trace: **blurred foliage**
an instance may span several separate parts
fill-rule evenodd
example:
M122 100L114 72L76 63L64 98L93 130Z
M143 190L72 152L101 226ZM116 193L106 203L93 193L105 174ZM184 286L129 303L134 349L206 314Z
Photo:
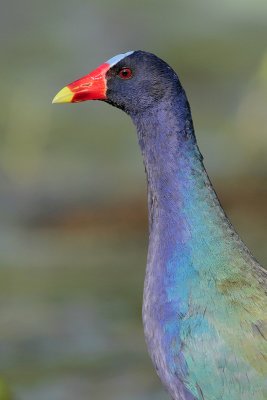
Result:
M86 73L113 55L132 49L144 49L155 53L171 64L178 73L187 92L191 104L197 136L210 175L231 219L256 256L264 264L267 260L266 237L267 105L267 4L265 0L212 1L160 0L137 1L107 0L96 2L82 0L13 1L2 0L0 13L1 81L0 114L0 302L1 316L0 343L0 371L10 384L17 400L122 399L154 400L167 398L153 370L145 348L141 322L141 304L147 242L145 200L146 194L143 166L132 124L127 116L99 101L76 105L52 106L51 100L61 87ZM8 398L6 386L0 380L0 400Z
M0 400L11 400L11 395L10 390L5 381L1 378L0 379Z

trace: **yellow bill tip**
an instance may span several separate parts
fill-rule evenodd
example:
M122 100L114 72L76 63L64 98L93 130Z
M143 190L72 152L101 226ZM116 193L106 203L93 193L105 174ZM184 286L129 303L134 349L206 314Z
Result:
M53 105L55 103L67 103L72 102L72 101L74 94L67 86L65 87L59 91L52 101Z

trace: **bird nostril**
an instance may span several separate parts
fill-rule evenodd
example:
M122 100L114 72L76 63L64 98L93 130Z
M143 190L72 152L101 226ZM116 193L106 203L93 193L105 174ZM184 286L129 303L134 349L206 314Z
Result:
M80 86L84 87L88 87L92 86L92 83L90 82L86 83L84 83Z

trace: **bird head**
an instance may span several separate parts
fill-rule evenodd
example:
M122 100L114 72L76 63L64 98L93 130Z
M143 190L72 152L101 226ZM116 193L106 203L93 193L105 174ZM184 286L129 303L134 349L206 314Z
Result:
M125 111L130 114L134 114L147 109L162 99L167 94L172 91L177 91L180 86L178 78L174 71L161 59L150 53L142 51L130 51L126 53L117 55L104 63L87 75L69 84L58 93L53 100L53 103L75 103L90 100L101 100L111 104Z

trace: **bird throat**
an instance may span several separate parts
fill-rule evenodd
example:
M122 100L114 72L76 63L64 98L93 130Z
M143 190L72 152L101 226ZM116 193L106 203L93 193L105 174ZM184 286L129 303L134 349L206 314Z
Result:
M203 159L197 146L190 109L184 92L181 92L180 96L163 103L158 103L144 114L133 118L137 128L139 143L143 157L147 179L150 240L156 236L161 235L161 246L168 245L172 242L177 243L184 243L194 240L194 232L201 226L202 235L219 235L222 227L229 224L221 207L203 164ZM212 233L210 231L212 224ZM217 221L217 226L214 230Z

